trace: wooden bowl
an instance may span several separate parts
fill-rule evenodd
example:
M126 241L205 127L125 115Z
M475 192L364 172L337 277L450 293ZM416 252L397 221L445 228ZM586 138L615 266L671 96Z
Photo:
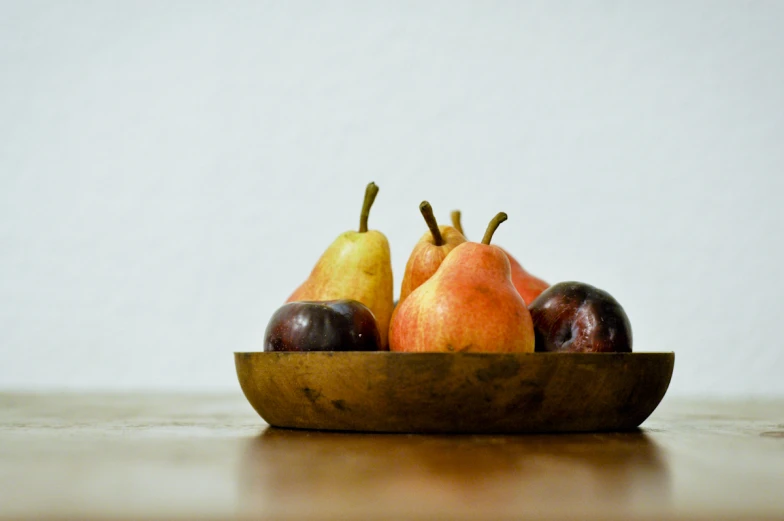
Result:
M486 353L299 352L235 352L235 364L240 384L248 401L266 422L277 427L329 430L420 433L505 433L615 431L637 428L653 411L666 393L673 371L674 353L575 354L559 353L496 354Z

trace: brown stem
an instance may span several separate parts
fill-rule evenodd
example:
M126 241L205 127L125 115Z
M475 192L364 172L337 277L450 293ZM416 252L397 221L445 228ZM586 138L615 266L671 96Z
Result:
M370 208L371 208L375 199L379 189L373 181L367 185L361 214L359 232L363 233L368 231L368 220Z
M503 212L499 212L490 222L487 228L481 243L484 244L489 245L494 233L498 227L501 223L507 220L507 214Z
M460 233L465 236L465 234L461 224L461 213L458 209L451 212L451 218L453 226Z
M445 244L436 220L434 216L432 208L429 202L424 201L418 206L430 230L434 240L434 245L439 246Z

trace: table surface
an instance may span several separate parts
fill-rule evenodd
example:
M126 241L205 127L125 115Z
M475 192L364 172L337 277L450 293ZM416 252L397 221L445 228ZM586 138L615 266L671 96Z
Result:
M154 395L0 394L0 518L159 519L461 519L756 519L784 519L784 400L739 402L665 400L639 432L555 435L392 435L298 431L268 428L239 394L219 396Z

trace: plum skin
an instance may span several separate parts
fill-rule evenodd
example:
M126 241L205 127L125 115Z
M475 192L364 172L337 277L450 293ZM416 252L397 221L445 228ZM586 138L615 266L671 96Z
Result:
M300 301L288 303L279 308L272 316L265 331L264 352L286 351L379 351L381 343L379 331L374 315L370 309L358 301L345 299L328 301Z
M562 282L549 287L528 306L535 326L535 352L583 352L592 353L613 352L632 353L632 330L628 317L620 304L607 292L584 283L576 282Z

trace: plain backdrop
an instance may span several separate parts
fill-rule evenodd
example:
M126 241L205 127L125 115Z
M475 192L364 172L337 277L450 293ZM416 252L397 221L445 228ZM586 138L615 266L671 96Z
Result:
M609 291L623 304L632 322L636 350L677 352L671 395L763 396L784 394L784 347L782 343L784 240L784 1L598 2L258 2L0 1L0 389L110 389L238 390L231 352L260 349L268 317L308 274L319 255L339 233L356 227L366 182L381 186L369 224L388 235L392 249L397 292L409 250L425 230L417 205L427 198L441 220L460 207L469 238L479 239L488 220L501 209L510 215L494 237L531 271L549 281L581 280Z

